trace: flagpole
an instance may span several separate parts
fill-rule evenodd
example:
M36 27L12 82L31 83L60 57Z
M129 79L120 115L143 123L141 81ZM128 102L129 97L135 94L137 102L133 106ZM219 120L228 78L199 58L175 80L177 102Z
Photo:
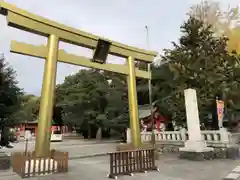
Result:
M153 109L152 94L152 81L151 83L152 75L151 77L148 81L148 85L149 97L150 110L151 114L152 132L152 145L155 150L155 139L154 124ZM149 30L147 25L145 26L146 34L146 41L148 51L150 49L149 34ZM151 65L152 64L148 63L148 72L151 73Z

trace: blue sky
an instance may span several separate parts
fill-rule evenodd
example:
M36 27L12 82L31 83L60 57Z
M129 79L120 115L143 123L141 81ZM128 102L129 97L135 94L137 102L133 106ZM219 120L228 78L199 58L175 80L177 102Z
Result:
M186 18L186 13L191 5L195 3L199 3L202 0L169 0L165 1L161 0L141 0L77 0L43 0L39 1L33 0L4 0L31 12L51 19L67 25L118 41L124 43L142 48L146 48L146 32L144 27L146 24L149 28L150 40L150 46L152 50L160 51L164 48L171 48L171 41L176 41L180 35L179 27ZM0 22L1 26L0 33L0 52L4 53L7 60L17 72L17 79L21 88L24 88L25 92L39 95L41 90L42 80L43 74L44 60L10 53L9 50L11 40L16 40L34 44L46 44L46 39L42 37L11 28L6 26L6 18L0 15ZM59 63L58 62L57 83L61 83L65 77L78 71L81 67ZM90 56L90 53L84 50L63 43L59 45L68 52ZM229 4L236 6L240 0L217 0L225 7ZM115 59L110 58L109 62L114 63Z

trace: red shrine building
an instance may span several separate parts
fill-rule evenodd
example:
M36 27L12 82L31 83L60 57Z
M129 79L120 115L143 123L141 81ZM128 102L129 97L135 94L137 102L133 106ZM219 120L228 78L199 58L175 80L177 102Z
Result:
M139 106L139 116L141 128L142 131L152 131L152 129L155 129L160 131L164 131L168 125L169 122L167 118L161 114L160 109L157 107L153 107L152 112L153 110L153 116L151 116L151 109L150 105L141 105L143 106ZM154 125L153 127L151 126Z
M28 121L30 122L25 123L27 122L18 123L14 125L14 128L20 129L19 130L21 134L22 131L23 135L25 131L28 130L30 131L33 136L35 136L37 134L38 126L38 121ZM62 133L67 133L69 130L67 126L61 126L61 129ZM51 130L53 131L59 126L54 125L52 125Z

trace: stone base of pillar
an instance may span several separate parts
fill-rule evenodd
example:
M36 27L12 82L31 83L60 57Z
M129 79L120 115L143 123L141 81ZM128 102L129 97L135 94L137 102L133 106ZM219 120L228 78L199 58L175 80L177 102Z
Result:
M214 158L214 149L209 147L206 147L206 143L203 141L186 141L185 143L185 147L181 148L179 148L180 154L180 158L183 159L193 160L197 161L210 160Z
M181 160L182 159L185 159L194 161L198 161L211 160L214 158L214 152L212 151L198 152L182 151L181 151L179 156Z
M0 170L3 170L10 169L11 165L10 158L10 156L3 152L0 152Z
M228 159L232 159L235 160L240 158L239 146L232 146L227 148L226 156Z

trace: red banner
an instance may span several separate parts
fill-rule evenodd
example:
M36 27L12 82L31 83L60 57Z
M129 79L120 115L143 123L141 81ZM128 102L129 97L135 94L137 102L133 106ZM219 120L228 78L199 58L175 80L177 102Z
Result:
M220 100L216 100L217 110L218 121L219 127L220 129L222 127L224 115L224 101Z

